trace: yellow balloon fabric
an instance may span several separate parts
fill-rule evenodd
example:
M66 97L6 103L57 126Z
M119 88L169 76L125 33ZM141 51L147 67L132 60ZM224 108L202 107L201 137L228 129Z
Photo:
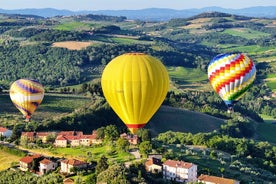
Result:
M32 79L19 79L12 84L10 88L10 97L13 103L20 112L26 117L26 121L29 121L30 117L41 103L43 99L44 95L44 89L42 85L37 81Z
M169 88L169 77L166 68L158 59L143 53L126 53L115 58L106 66L103 72L101 80L102 87L105 98L112 108L134 135L139 128L144 127L161 105L165 98Z

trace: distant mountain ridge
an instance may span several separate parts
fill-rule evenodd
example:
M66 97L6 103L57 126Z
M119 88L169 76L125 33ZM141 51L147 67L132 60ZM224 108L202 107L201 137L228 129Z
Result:
M24 9L10 10L0 9L0 13L15 14L22 14L35 15L44 17L65 16L77 15L90 14L95 14L117 16L124 16L130 19L150 20L155 21L164 21L169 20L173 18L185 18L199 14L205 12L215 11L220 12L246 16L255 17L276 18L276 6L258 6L254 7L239 9L227 9L219 7L209 7L198 9L188 9L178 10L162 8L153 8L137 10L108 10L86 11L80 11L60 10L51 8L37 9Z

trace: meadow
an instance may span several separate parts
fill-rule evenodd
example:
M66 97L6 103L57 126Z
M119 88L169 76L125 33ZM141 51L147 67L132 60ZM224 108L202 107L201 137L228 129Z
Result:
M11 154L10 154L7 152L0 149L0 171L8 169L11 165L11 164L15 162L20 162L18 161L22 158L21 157Z

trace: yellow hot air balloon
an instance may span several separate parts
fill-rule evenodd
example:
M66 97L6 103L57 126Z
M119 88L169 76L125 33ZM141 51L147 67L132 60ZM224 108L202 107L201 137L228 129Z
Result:
M23 114L26 119L26 121L30 121L31 116L37 108L41 103L43 99L44 95L44 89L42 85L36 80L30 79L19 79L12 84L10 88L10 97L13 103L19 111Z
M103 72L101 80L102 87L105 98L112 108L125 124L132 133L135 134L139 128L144 127L161 105L165 98L169 88L169 77L166 68L158 59L143 53L126 53L115 58L106 66Z

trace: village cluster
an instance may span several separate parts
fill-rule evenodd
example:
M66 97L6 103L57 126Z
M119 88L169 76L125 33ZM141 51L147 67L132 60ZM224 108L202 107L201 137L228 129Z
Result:
M162 162L162 155L149 155L145 163L145 168L147 172L156 173L162 173L164 179L176 181L181 182L200 182L206 184L239 184L240 182L236 180L227 178L208 175L202 174L198 176L196 164L183 161L175 160L167 160L164 162ZM85 170L93 167L88 163L84 161L76 159L59 158L49 157L43 155L35 154L30 154L20 159L19 164L19 169L22 171L27 171L32 172L38 175L43 175L50 172L54 171L60 166L60 173L64 175L69 175L74 174L76 170ZM97 133L94 129L90 135L86 135L81 131L72 131L50 132L22 132L21 138L25 136L31 143L38 139L41 139L43 143L47 143L47 136L50 134L55 134L56 136L54 143L54 146L58 147L79 146L90 146L93 144L99 144L103 141L97 138ZM134 135L129 135L125 133L119 136L129 141L131 145L136 145L140 142L138 136ZM3 137L8 137L12 135L12 131L0 126L0 135ZM67 178L64 182L70 182L70 179Z

